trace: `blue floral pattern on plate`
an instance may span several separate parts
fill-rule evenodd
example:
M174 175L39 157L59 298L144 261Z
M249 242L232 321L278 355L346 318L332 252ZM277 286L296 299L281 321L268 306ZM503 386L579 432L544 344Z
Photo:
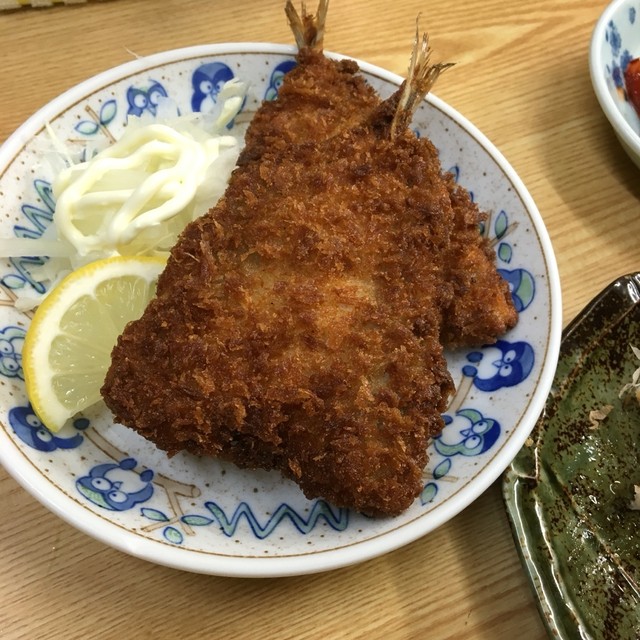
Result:
M640 26L639 22L640 0L617 0L605 6L593 29L589 50L589 71L595 95L604 114L611 125L622 147L634 163L640 167L640 119L627 94L624 77L625 70L632 59L640 57Z
M511 459L503 452L518 449L537 416L535 409L544 399L549 372L554 366L556 336L560 329L556 295L557 275L543 227L524 187L504 169L490 144L461 117L434 98L420 106L413 125L419 135L429 135L440 150L443 163L492 216L481 230L495 246L499 269L507 281L521 316L519 325L495 345L446 355L458 389L445 416L446 429L432 444L421 497L404 515L394 519L371 519L319 500L307 500L294 484L274 473L242 471L226 463L180 454L171 459L130 430L114 423L104 407L95 407L54 435L39 422L25 396L20 358L21 346L29 319L11 306L17 290L27 286L41 292L43 286L31 276L31 269L47 259L38 255L7 261L0 275L0 376L6 381L0 391L0 408L5 416L0 429L1 445L29 462L36 481L55 487L57 500L74 506L106 542L127 550L143 544L145 557L189 569L233 575L277 575L336 567L382 552L425 533L473 499L479 488L497 477ZM288 47L244 52L211 47L137 62L136 73L121 70L80 89L80 95L62 101L47 118L57 135L71 146L86 140L113 141L133 115L154 116L160 99L169 98L180 113L214 110L222 84L233 77L250 82L251 91L234 126L241 128L262 100L274 100L284 74L296 64ZM38 238L51 222L55 208L50 174L39 158L46 134L34 129L26 144L8 148L0 158L0 185L4 191L5 235ZM385 96L395 87L383 71L364 65L367 78ZM161 555L169 546L179 554L169 560ZM283 561L264 570L264 559ZM24 166L33 171L25 181ZM292 569L287 558L295 558L296 568ZM127 544L119 538L126 530Z
M619 27L612 19L608 25L606 33L606 39L610 47L611 61L606 68L611 77L616 88L620 90L623 97L628 101L625 89L624 76L624 72L629 63L634 57L626 47L623 47L622 39L620 35ZM631 7L626 15L630 25L635 24L636 14L635 8Z

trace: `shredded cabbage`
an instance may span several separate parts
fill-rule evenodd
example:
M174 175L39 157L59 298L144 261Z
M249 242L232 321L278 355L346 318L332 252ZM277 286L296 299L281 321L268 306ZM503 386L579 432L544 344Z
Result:
M240 111L246 94L246 85L233 79L225 85L219 95L219 107L216 113L176 116L176 107L169 99L160 104L156 118L130 118L121 138L101 149L93 141L85 150L86 161L77 161L49 127L56 156L51 164L56 167L52 190L56 202L52 225L38 238L0 238L0 256L9 257L31 256L48 257L44 265L30 268L33 279L48 284L47 290L69 272L91 261L117 255L167 255L185 226L213 206L223 193L238 156L242 142L241 132L230 133L227 128ZM15 306L23 311L33 308L46 296L25 288L18 291Z

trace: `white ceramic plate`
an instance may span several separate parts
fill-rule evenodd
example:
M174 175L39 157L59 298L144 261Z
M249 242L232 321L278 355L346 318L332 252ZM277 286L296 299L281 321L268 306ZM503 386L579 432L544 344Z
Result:
M545 403L556 365L561 329L561 307L558 273L550 242L537 209L517 175L491 143L458 113L432 95L418 108L413 125L420 135L429 135L440 151L443 168L453 171L491 217L485 230L495 241L499 267L510 281L521 313L519 324L495 346L447 355L458 390L443 434L432 446L421 497L400 517L374 520L318 500L306 500L296 486L275 473L242 471L229 464L182 454L170 459L132 431L115 424L104 407L90 411L55 436L44 429L30 409L23 382L21 350L29 318L12 308L12 291L30 285L30 259L16 259L0 264L0 423L0 460L11 475L48 508L82 531L129 554L165 565L196 572L236 576L278 576L317 572L356 563L400 547L435 529L466 507L500 475L523 444ZM51 221L54 205L41 157L46 141L45 122L65 141L120 134L129 110L153 112L155 95L169 94L183 113L212 106L216 85L231 74L252 84L245 110L252 110L277 87L283 63L290 65L296 52L292 47L267 44L225 44L183 49L139 59L102 74L66 92L29 119L0 150L0 236L38 237ZM402 78L366 63L359 63L366 77L384 97L391 94Z

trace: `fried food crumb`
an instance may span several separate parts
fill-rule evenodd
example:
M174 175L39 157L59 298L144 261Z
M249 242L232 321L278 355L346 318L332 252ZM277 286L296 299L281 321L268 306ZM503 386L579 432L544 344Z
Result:
M598 429L601 425L602 421L604 421L612 410L613 409L613 405L606 404L601 408L590 411L589 416L589 420L591 424L590 429Z

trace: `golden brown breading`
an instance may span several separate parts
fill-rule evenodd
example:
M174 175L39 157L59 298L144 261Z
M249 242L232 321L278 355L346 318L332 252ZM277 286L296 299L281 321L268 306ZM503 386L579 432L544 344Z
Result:
M237 169L221 202L205 216L190 224L182 235L159 282L157 295L139 321L129 324L113 352L102 395L120 423L130 426L171 454L183 450L230 460L242 467L277 469L298 483L308 497L317 497L373 515L401 513L421 491L428 442L443 426L441 416L453 387L439 339L442 307L449 303L452 291L442 272L443 253L447 251L454 215L434 146L405 130L389 135L400 94L378 108L368 123L317 144L287 145Z
M460 347L492 343L517 323L518 316L512 300L508 284L496 270L496 256L489 239L479 233L479 224L488 218L471 199L467 190L455 184L451 176L447 176L454 215L454 225L450 247L446 258L445 271L455 293L451 302L443 311L442 333L441 338L447 347Z
M256 160L265 152L283 148L291 143L322 141L339 132L360 124L380 104L380 98L359 72L359 66L351 60L336 61L329 59L320 51L310 48L303 48L297 55L297 66L287 73L275 100L264 102L253 117L245 136L245 145L239 159L239 165Z
M301 14L297 13L292 3L288 0L284 8L299 49L296 59L297 66L287 73L276 100L264 102L252 119L245 136L245 145L237 164L241 165L257 159L265 152L284 148L289 143L309 142L326 140L339 132L361 124L381 102L380 98L359 72L358 64L351 60L335 61L324 56L323 49L323 37L328 1L321 0L316 15L308 14L303 5Z
M366 120L382 100L360 75L356 62L329 60L322 52L327 3L321 0L316 16L309 14L303 9L299 16L289 0L286 9L290 24L300 49L297 58L298 66L286 75L275 101L263 103L250 124L245 139L245 147L239 159L241 165L259 158L264 152L295 143L325 140ZM517 315L508 286L495 267L495 254L488 240L480 235L480 224L487 217L471 200L467 191L454 183L450 176L443 176L447 182L455 215L454 232L446 265L455 294L444 313L441 338L448 347L474 346L493 342L517 323Z

